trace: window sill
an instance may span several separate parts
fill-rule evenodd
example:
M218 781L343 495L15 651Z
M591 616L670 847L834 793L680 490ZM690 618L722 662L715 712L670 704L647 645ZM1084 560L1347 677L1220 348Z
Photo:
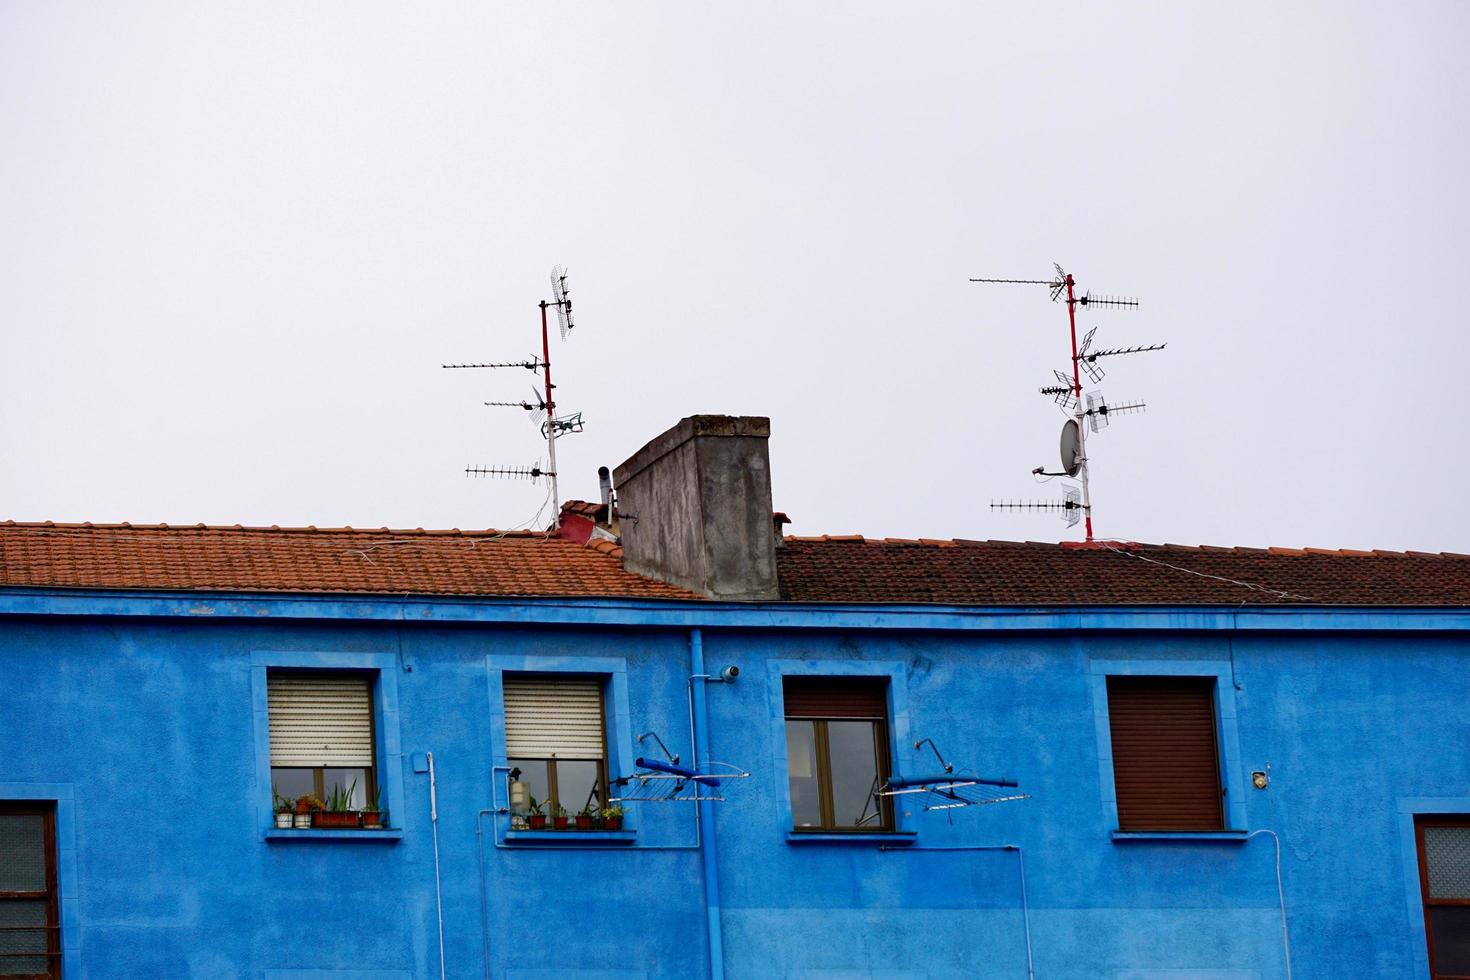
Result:
M593 843L632 845L636 839L636 830L608 831L510 830L506 832L504 839L507 844L535 846L551 846Z
M917 832L856 832L852 833L792 830L787 832L786 839L788 844L808 845L815 844L876 845L892 847L905 847L913 845L917 838Z
M319 840L342 840L395 843L403 838L402 828L390 828L379 830L355 829L323 829L315 828L291 829L271 827L265 830L265 839L268 843L286 841Z
M1248 830L1196 831L1124 831L1116 830L1111 833L1112 842L1123 843L1136 841L1153 842L1166 842L1170 841L1197 842L1242 843L1247 839Z

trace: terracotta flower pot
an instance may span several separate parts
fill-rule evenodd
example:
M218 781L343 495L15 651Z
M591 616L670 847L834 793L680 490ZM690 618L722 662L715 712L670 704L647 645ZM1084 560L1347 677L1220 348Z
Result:
M379 829L383 826L381 811L362 811L363 827Z
M294 813L298 815L310 814L312 812L310 804L306 802L297 801L294 806Z
M546 827L547 819L544 815L534 814L528 817L528 825L531 830L544 830Z
M314 815L314 826L318 828L331 829L351 829L359 826L359 813L355 811L316 811Z
M613 817L603 817L603 829L610 831L617 831L622 829L623 821L623 815Z
M580 814L575 818L577 830L591 830L593 827L593 818L589 815L583 815Z
M554 829L559 830L567 830L569 823L569 818L566 816L557 816L553 818Z

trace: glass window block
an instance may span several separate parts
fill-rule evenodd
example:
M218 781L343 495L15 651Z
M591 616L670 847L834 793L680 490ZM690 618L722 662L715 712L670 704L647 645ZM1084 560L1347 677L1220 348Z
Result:
M335 790L349 795L348 809L361 809L366 805L367 785L367 770L360 768L324 768L323 773L324 802L331 799Z
M47 886L44 829L44 816L37 814L0 814L0 891L45 891Z
M1470 906L1440 906L1430 908L1435 976L1457 976L1470 975Z
M0 953L46 953L48 946L46 901L42 900L2 900L0 904ZM46 957L0 956L0 976L47 974L48 962ZM17 929L17 927L33 926L35 929Z
M803 720L787 720L786 727L789 789L794 827L799 828L816 828L821 826L820 790L817 775L815 722Z
M590 802L599 807L598 792L600 788L601 762L589 760L557 760L558 803L566 810L569 816L575 816Z
M536 801L541 815L550 817L550 807L548 803L550 794L546 760L535 759L520 759L512 758L507 760L509 768L518 768L522 770L520 780L526 784L528 796Z
M1424 852L1429 881L1429 894L1431 898L1470 898L1470 827L1436 826L1423 826Z
M288 768L274 767L272 771L273 791L283 797L293 801L300 796L313 794L315 790L315 770L308 768Z
M861 827L882 827L882 812L875 792L878 788L878 772L874 724L866 721L834 721L827 722L831 772L833 809L836 826L844 828Z

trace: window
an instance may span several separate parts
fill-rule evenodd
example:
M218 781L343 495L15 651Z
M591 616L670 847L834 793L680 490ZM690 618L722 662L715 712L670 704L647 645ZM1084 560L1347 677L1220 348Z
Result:
M789 789L795 831L851 831L888 832L894 829L890 799L876 795L889 775L886 682L882 679L859 677L786 677L783 681Z
M307 794L326 802L337 792L351 795L346 809L361 810L377 799L376 758L371 675L361 672L297 671L268 671L269 728L271 780L274 793L290 800Z
M59 978L61 962L54 809L46 805L0 803L0 977Z
M1453 816L1420 816L1415 818L1415 829L1431 976L1437 980L1470 977L1470 815Z
M1214 701L1216 678L1195 676L1107 676L1106 683L1119 830L1127 831L1216 831L1224 829Z
M573 815L588 807L602 808L607 797L605 722L602 679L597 677L506 674L503 683L508 767L520 770L520 780L526 784L528 794L544 805L542 815L555 816L558 807Z

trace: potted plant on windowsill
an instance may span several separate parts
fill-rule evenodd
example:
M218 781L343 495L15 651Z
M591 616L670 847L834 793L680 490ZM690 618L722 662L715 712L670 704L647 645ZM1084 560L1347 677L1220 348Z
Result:
M590 802L575 816L575 825L577 830L590 830L594 829L594 824L599 814L598 808Z
M536 800L535 796L530 796L528 804L527 826L531 831L545 830L547 819L543 809L545 804Z
M275 827L283 829L287 829L293 827L295 801L280 796L273 787L273 809L275 817Z
M385 814L380 805L379 795L376 790L369 796L367 808L362 813L363 827L370 829L382 829L386 823Z
M298 829L306 829L313 826L313 814L321 810L323 803L319 798L311 794L304 794L294 799L294 815L293 826Z
M602 830L613 831L618 831L622 829L624 814L622 806L615 805L601 809Z
M555 803L553 809L553 825L555 830L564 830L568 829L569 819L566 809L559 803Z
M314 815L314 827L326 829L351 829L360 826L360 812L350 807L356 788L356 780L345 790L339 785L335 786L324 810L317 811Z

